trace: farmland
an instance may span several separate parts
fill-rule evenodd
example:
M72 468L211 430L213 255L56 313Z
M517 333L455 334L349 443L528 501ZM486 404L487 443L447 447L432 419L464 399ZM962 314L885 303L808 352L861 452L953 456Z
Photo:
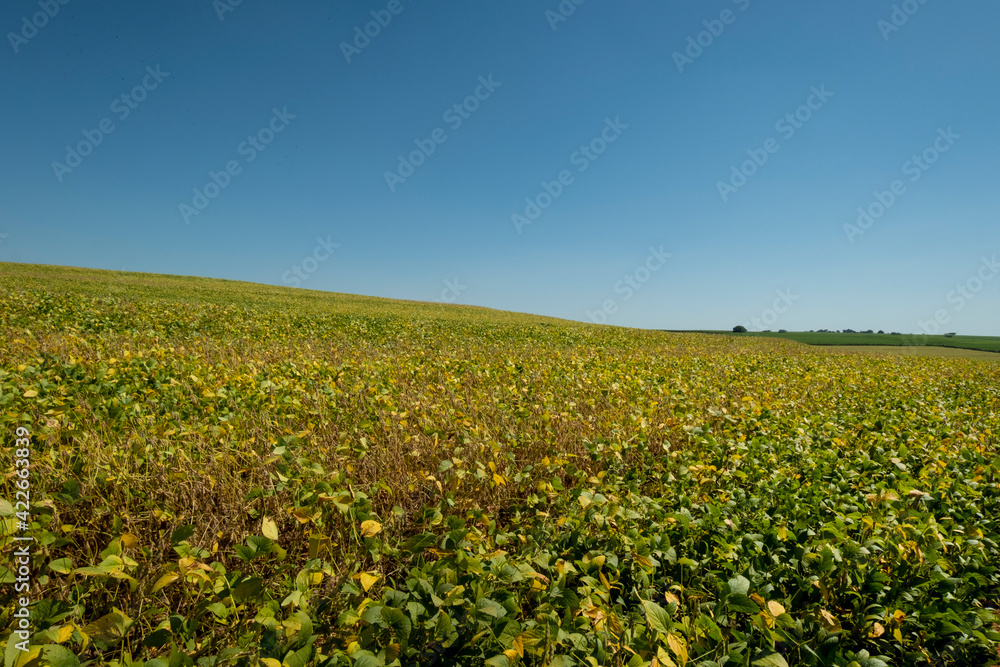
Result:
M1000 364L970 359L834 353L775 338L627 330L475 308L376 299L214 280L0 264L0 403L4 554L12 553L17 535L35 538L30 552L31 650L18 653L14 560L0 560L5 664L112 665L345 665L656 665L983 665L996 656L1000 563ZM17 428L30 432L30 475L18 473ZM22 528L12 503L24 480L30 485L31 512Z
M942 347L1000 353L1000 337L992 336L968 336L960 335L952 336L916 334L882 334L823 332L750 332L736 334L730 331L699 331L691 333L706 333L747 337L776 338L794 341L809 345L830 346L881 346L904 347Z
M1000 353L962 348L935 346L877 346L855 345L843 345L839 346L821 346L824 350L854 354L883 354L956 358L978 359L990 361L1000 361Z

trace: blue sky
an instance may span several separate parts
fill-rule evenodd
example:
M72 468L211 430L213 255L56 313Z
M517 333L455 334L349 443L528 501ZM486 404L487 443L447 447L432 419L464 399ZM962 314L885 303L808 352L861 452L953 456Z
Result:
M0 87L4 93L0 192L0 260L214 277L424 301L442 300L626 326L666 328L876 329L1000 335L1000 192L996 179L1000 140L1000 41L995 38L1000 6L991 0L809 3L718 0L705 2L574 0L519 3L388 1L266 3L261 0L109 3L10 0L0 10ZM873 214L858 225L859 207Z

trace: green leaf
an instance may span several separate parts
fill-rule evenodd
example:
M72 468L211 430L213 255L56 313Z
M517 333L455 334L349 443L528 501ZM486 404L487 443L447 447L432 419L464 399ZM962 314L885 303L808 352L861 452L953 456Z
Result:
M168 667L194 667L194 662L186 652L178 649L176 645L171 645L171 653L168 665Z
M50 667L79 667L80 662L77 656L62 646L54 644L42 646L41 658L44 658L44 664Z
M163 646L170 641L172 634L170 630L165 628L162 628L149 634L143 640L141 645L152 648L158 648Z
M219 602L209 604L206 608L207 610L212 612L216 617L224 619L230 614L229 609Z
M406 540L402 545L402 549L408 552L415 554L423 550L436 544L437 540L436 536L432 533L422 533L424 534L415 535Z
M313 623L311 618L301 610L298 610L282 623L290 632L293 637L294 646L299 647L303 645L313 634Z
M650 627L663 634L668 634L672 625L669 614L659 605L654 602L646 600L641 600L642 604L644 608L647 622Z
M72 565L72 560L69 558L61 558L51 561L49 564L49 569L60 574L67 574L71 571Z
M3 498L0 498L0 517L9 517L15 514L14 506L7 500Z
M235 545L234 549L236 552L238 557L245 561L251 561L259 554L253 549L244 545Z
M385 664L383 660L377 657L369 651L362 650L356 652L351 656L354 661L354 667L384 667Z
M760 612L761 610L757 603L745 595L741 594L731 594L727 600L727 604L730 610L750 614L755 614Z
M356 625L361 619L355 609L346 609L338 616L337 625L341 627L348 627Z
M510 649L513 645L514 640L521 631L521 625L515 620L511 620L506 623L503 630L498 637L498 643L505 649Z
M754 661L751 663L757 667L789 667L788 664L781 654L777 653L773 653L769 655Z
M313 649L312 643L310 643L293 652L290 651L285 657L282 663L284 667L306 667L312 655Z
M506 610L500 603L488 598L482 598L476 601L476 608L478 612L482 613L495 618L500 618L506 615Z
M232 597L237 602L244 602L259 595L263 590L263 583L261 579L254 577L243 581L232 590Z
M373 625L380 624L384 621L381 611L383 606L379 604L374 604L367 607L361 615L361 619L366 622Z
M383 621L389 625L395 632L398 638L404 642L408 640L412 625L410 619L401 610L385 606L381 608L381 616Z
M705 629L711 639L717 642L722 642L723 638L720 628L710 616L702 615L695 620L695 625Z
M246 538L247 545L256 553L269 553L274 541L262 536L252 535Z
M191 525L182 525L175 530L171 536L171 545L174 546L186 540L195 533L195 526Z
M83 631L87 634L96 642L112 646L123 640L129 627L134 621L115 607L111 612L84 627Z
M860 664L864 667L890 667L887 663L882 660L872 657L860 659Z
M728 581L728 585L731 593L745 596L749 593L750 582L744 576L738 576Z
M19 656L23 653L15 646L20 639L11 633L8 637L5 653L4 667L13 667Z
M499 654L486 660L483 664L493 667L509 667L510 661L508 657L503 654Z

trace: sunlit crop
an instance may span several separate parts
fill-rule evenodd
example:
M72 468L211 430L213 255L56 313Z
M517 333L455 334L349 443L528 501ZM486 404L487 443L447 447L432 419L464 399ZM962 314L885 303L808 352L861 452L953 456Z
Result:
M995 610L1000 593L1000 364L986 361L830 354L782 340L633 331L469 308L379 300L205 280L0 265L0 413L5 501L0 501L6 555L16 535L33 535L31 652L11 650L14 569L0 560L7 664L176 665L493 665L835 665L989 665L998 641ZM21 425L33 433L31 528L18 531L14 509L14 430Z

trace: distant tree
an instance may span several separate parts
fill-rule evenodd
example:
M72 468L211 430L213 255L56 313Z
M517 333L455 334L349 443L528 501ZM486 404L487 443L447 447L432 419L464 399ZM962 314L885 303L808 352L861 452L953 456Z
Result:
M885 332L883 330L879 330L877 333L881 335L881 334L885 334Z
M780 328L779 333L787 333L787 330L783 329L781 329Z
M899 336L903 335L899 332L894 332L896 331L890 333L892 334L889 334L895 336Z
M956 336L956 333L954 332L950 332L952 333L948 333L944 334L946 338L947 337L950 338Z
M856 333L853 329L844 329L843 328L842 333L849 333L851 334Z
M737 326L733 328L733 333L746 333L747 331L746 327L742 325Z
M874 331L870 329L862 332L860 333L867 334L873 334L874 332Z

